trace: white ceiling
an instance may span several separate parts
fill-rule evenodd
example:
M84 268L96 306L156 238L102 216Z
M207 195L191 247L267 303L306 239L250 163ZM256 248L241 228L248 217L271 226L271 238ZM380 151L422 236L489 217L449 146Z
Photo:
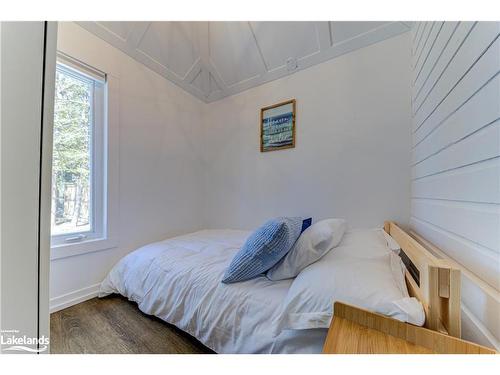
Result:
M346 53L394 36L409 30L409 24L402 22L78 22L82 27L126 53L135 59L205 102L211 102L287 75Z

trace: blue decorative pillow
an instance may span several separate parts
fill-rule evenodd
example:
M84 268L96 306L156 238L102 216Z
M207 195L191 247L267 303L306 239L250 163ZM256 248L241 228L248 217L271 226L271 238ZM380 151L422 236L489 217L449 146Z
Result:
M302 225L301 233L305 231L305 230L311 226L312 222L312 218L308 218L303 220Z
M286 218L288 217L280 217L268 221L252 233L238 253L236 254L224 275L222 283L232 283L251 279L256 277L265 272L275 265L292 247L300 235L302 230L303 222L302 218L298 217Z

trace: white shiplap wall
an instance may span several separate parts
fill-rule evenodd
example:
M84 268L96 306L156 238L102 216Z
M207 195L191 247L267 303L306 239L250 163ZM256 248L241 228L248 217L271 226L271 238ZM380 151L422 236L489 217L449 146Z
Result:
M499 349L500 331L500 110L500 22L419 22L414 24L412 31L413 75L412 105L413 109L412 177L411 224L412 229L439 247L452 258L472 272L462 277L462 293L463 337ZM478 288L475 277L487 283L485 288Z

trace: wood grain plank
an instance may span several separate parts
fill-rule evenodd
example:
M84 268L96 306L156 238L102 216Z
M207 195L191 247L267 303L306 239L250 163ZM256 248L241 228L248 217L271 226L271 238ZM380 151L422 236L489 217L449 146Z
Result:
M51 314L51 353L66 354L164 354L190 354L213 353L212 351L187 334L157 318L142 313L135 304L120 296L113 296L101 299L95 298L55 313Z
M479 22L476 26L464 41L463 45L459 49L457 53L446 68L434 87L433 87L421 109L425 111L424 107L430 104L432 109L432 103L440 101L443 96L452 89L456 83L486 51L497 38L500 32L500 26L495 22Z
M435 103L439 103L464 75L497 37L499 33L499 26L494 22L479 22L472 31L466 38L443 72L437 79L427 96L422 97L416 100L417 113L415 118L418 123L421 123L423 119L427 117L430 111L434 109Z
M432 49L431 50L426 62L422 67L420 72L414 83L413 88L413 96L416 97L422 87L427 81L429 77L436 67L438 62L444 51L447 45L450 41L459 24L458 22L445 22L441 31L438 36ZM412 97L412 102L414 99Z
M451 82L447 82L445 87L439 87L440 91L435 94L429 95L424 106L422 106L422 110L418 111L413 120L413 128L415 133L420 132L426 135L429 130L428 126L423 128L425 122L431 121L434 126L443 122L489 82L493 78L499 73L498 69L500 45L500 40L497 39L474 64L461 76L451 78L456 80Z
M460 107L456 112L441 123L430 121L424 125L422 130L415 137L415 144L412 157L412 162L416 163L450 145L461 140L489 124L500 118L500 107L498 104L500 101L500 75L490 81Z
M500 156L500 120L484 128L463 140L448 147L442 151L426 159L412 167L412 178L418 178L435 174L445 171L447 171L480 162Z
M415 84L416 81L421 73L423 68L426 64L429 57L437 41L442 29L446 22L442 21L440 22L435 22L432 30L429 36L428 41L423 50L420 59L415 62L413 73L413 79L412 83Z
M432 353L445 354L495 354L494 350L454 337L431 330L406 323L372 312L336 301L334 308L334 316L324 346L323 353L350 354L356 353L371 354L428 354Z
M414 181L412 185L412 198L420 198L443 199L483 203L493 203L500 204L500 158L496 158L487 161L424 178L419 179Z
M442 75L449 64L452 58L457 51L459 47L471 30L474 25L474 22L460 22L458 27L452 35L450 40L446 44L434 68L423 84L416 92L413 99L414 99L415 109L420 107L424 99L432 89L441 75Z
M500 62L500 22L445 22L432 47L427 43L423 50L424 54L430 48L425 61L413 54L412 65L418 67L412 90L413 125L411 166L412 190L410 228L434 243L463 268L460 291L449 289L450 299L439 297L440 306L447 331L461 332L469 339L493 347L500 348L500 299L499 295L500 285L499 271L500 267L500 184ZM462 327L450 325L453 311L461 311ZM461 293L461 307L450 306L452 295ZM414 38L412 47L414 51L422 45ZM439 294L448 295L448 290L441 289ZM452 271L448 279L453 280L455 276Z
M425 218L426 221L457 235L464 237L493 251L500 253L500 234L497 229L500 227L500 211L497 205L480 204L472 203L434 200L420 199L412 199L411 206L413 216L420 219Z
M422 49L425 42L426 36L430 30L432 26L433 22L429 21L428 22L424 22L424 24L422 28L422 31L418 37L418 38L415 45L416 47L413 54L414 60L416 60L420 54L421 49Z
M417 53L414 58L415 62L414 67L414 71L418 70L422 62L427 54L427 50L433 41L432 36L436 36L436 30L439 30L441 22L430 22L430 26L427 31L425 35L423 36L424 40L421 48Z

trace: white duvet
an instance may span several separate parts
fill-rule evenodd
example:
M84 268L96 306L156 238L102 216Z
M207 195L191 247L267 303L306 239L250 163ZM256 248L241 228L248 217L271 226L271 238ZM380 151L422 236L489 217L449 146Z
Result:
M226 268L235 254L241 247L250 232L231 230L204 230L145 246L131 253L115 265L101 285L100 296L118 293L136 302L143 312L156 316L190 334L218 353L320 353L326 334L326 329L314 329L297 331L287 330L275 337L275 327L281 304L293 280L271 281L262 277L244 282L224 285L221 280Z

